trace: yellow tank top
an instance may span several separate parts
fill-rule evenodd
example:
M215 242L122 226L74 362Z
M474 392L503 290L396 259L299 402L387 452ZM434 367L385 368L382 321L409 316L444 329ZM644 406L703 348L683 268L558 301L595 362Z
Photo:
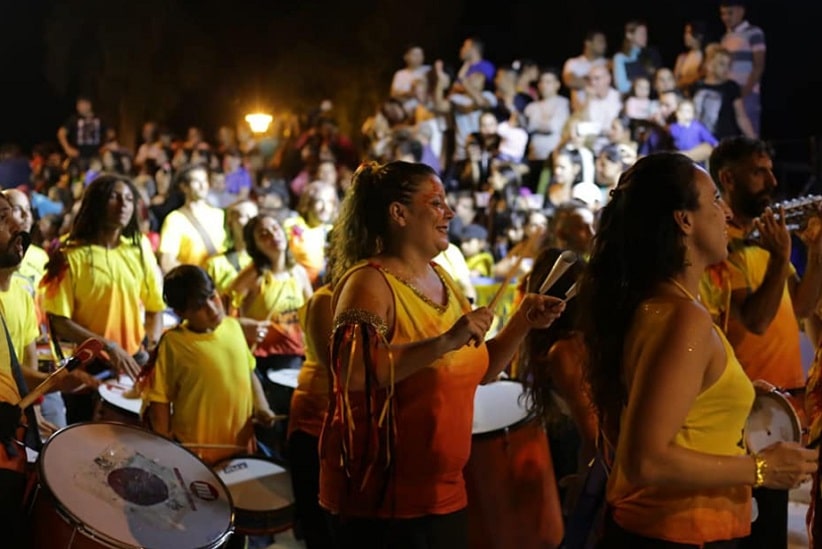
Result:
M713 489L674 489L663 487L635 488L626 478L618 459L614 465L607 489L607 498L612 510L614 520L625 529L643 536L667 540L679 543L700 545L706 542L738 538L749 534L751 513L751 489L748 485ZM696 451L717 455L732 456L744 454L743 430L755 396L753 386L735 356L733 349L719 328L714 324L715 331L722 343L726 357L726 366L718 379L697 396L674 440L677 445ZM655 314L636 314L636 324L626 339L624 359L632 362L642 351L648 342L648 334L659 333L659 326L666 323L675 310L674 301L659 299L652 302Z

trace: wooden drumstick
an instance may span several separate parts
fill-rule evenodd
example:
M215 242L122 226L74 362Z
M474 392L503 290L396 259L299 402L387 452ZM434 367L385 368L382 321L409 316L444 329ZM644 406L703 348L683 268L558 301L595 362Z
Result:
M214 449L237 450L247 450L246 446L237 445L229 444L205 443L187 443L181 443L181 447L182 446L186 448L203 449Z
M577 284L575 281L568 289L565 293L565 297L563 301L566 303L572 299L577 295Z
M544 294L550 290L553 286L563 275L577 260L577 255L573 252L569 250L565 250L559 255L552 268L541 285L538 291L539 294Z

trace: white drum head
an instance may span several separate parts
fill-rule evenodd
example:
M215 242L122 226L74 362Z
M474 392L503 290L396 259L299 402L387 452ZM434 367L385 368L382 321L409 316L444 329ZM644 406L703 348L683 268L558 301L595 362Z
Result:
M476 435L495 431L513 426L528 417L526 398L520 398L523 393L523 386L519 382L503 380L479 386L474 396L474 412L472 428L472 433Z
M164 438L137 427L113 423L100 422L71 425L52 436L41 451L39 469L41 482L51 491L58 507L73 524L95 539L102 540L112 547L149 547L159 549L215 548L224 542L231 530L232 518L232 501L227 489L214 472L187 450Z
M101 398L106 402L111 405L136 415L140 414L142 403L141 397L133 388L134 383L132 379L126 375L121 375L115 380L109 380L104 382L99 385L98 390Z
M273 383L287 387L296 389L298 384L299 369L285 368L286 369L274 370L268 370L267 375L268 379Z
M223 461L216 466L216 471L227 487L231 495L236 508L251 511L269 511L283 509L293 504L294 500L290 475L285 469L274 463L260 458L246 457Z
M745 436L748 448L755 453L778 441L800 442L801 428L798 417L787 399L776 393L772 392L757 395L754 402L746 424Z

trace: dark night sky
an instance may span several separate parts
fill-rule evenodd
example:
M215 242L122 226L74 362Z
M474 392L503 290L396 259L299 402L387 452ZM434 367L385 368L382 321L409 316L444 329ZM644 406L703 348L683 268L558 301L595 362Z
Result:
M232 123L256 104L269 109L306 109L325 97L335 99L345 128L356 128L387 91L392 72L400 67L402 46L413 41L424 45L429 62L437 57L456 67L458 49L465 36L475 33L486 41L486 57L501 64L523 56L557 67L568 57L579 54L583 34L588 27L602 28L609 37L609 55L619 47L623 22L635 17L648 21L652 43L661 50L665 62L671 66L681 47L682 26L691 17L705 20L716 38L721 31L716 0L559 0L539 1L509 0L490 10L479 9L478 2L466 0L367 1L345 2L326 0L235 0L231 2L176 0L26 0L1 0L3 8L0 24L0 72L6 101L0 131L0 142L15 141L27 148L37 142L53 139L57 127L72 110L75 93L83 90L94 96L97 110L107 118L135 128L145 117L159 117L180 133L188 124L199 123L210 130L222 123ZM748 18L765 29L769 54L764 83L764 135L787 146L793 139L804 153L804 140L822 129L822 74L822 50L809 39L817 32L822 3L811 0L750 0ZM799 55L810 70L800 69Z

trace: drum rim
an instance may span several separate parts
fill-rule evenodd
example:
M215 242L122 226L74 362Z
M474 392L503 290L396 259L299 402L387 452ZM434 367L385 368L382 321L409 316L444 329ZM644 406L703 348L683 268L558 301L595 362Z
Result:
M121 541L113 538L93 527L82 522L60 499L51 488L45 471L43 458L49 445L57 435L74 428L89 425L113 425L151 434L160 437L188 453L212 472L223 489L228 501L230 514L228 528L214 541L206 545L201 546L195 549L217 549L234 533L235 507L229 490L220 477L201 459L194 452L170 439L166 438L140 426L114 421L88 421L68 425L58 430L50 436L41 449L37 461L37 472L40 479L39 484L44 488L54 504L57 512L81 533L87 537L116 549L143 549L138 545L125 544Z
M504 433L519 429L533 421L538 419L537 414L533 412L527 412L525 416L513 423L504 427L472 434L472 439L475 438L479 439L492 438L499 435L500 433ZM489 387L496 384L511 385L517 385L524 390L525 386L523 382L517 379L499 379L488 383L479 385L479 387ZM471 413L473 418L476 414L476 405ZM517 398L521 398L524 394L522 391Z
M107 405L135 417L139 419L140 415L139 411L135 412L130 409L123 407L108 399L101 388L102 388L105 382L104 382L98 387L97 394L99 400L103 405ZM139 399L124 399L125 400L141 400ZM110 421L106 421L110 423L115 423Z
M800 417L790 400L779 391L774 389L766 391L757 391L755 395L754 402L758 399L763 398L774 400L785 410L789 412L789 416L792 420L792 428L795 439L792 442L802 442L803 431ZM749 414L745 422L745 433L744 437L746 447L750 449L749 440L749 433L748 424L753 414Z

